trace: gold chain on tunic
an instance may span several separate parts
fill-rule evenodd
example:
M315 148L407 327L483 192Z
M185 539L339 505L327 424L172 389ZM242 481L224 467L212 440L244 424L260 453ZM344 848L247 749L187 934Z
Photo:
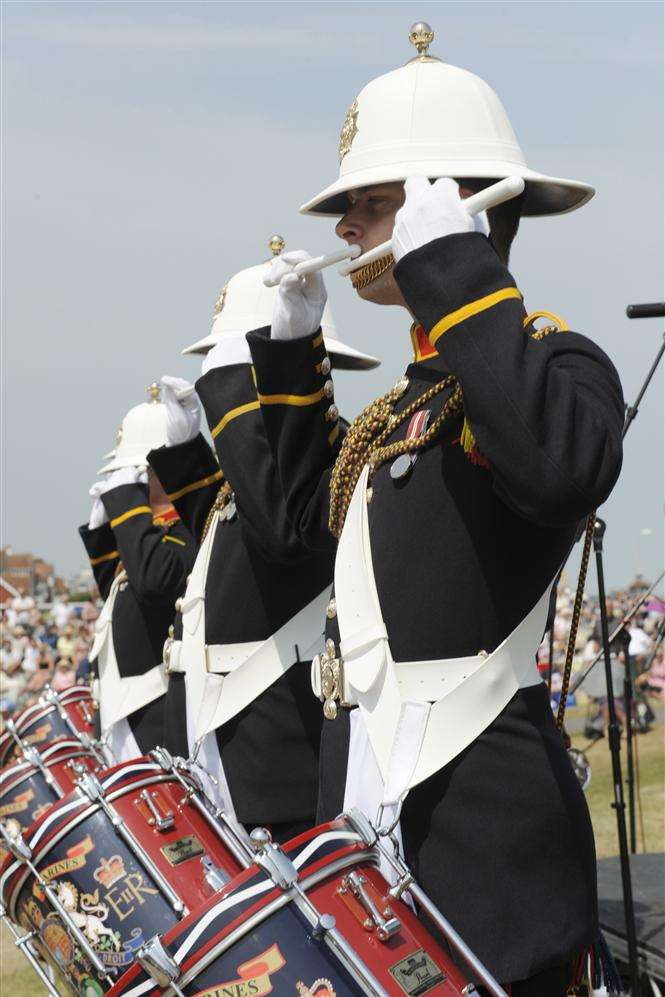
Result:
M409 383L403 378L387 393L374 401L353 421L345 437L331 475L330 492L329 529L339 539L355 487L365 464L369 462L373 473L385 462L403 453L414 453L433 443L446 421L464 412L461 387L453 375L449 375L430 388L399 413L394 413L394 407ZM454 387L442 410L422 436L396 441L388 445L384 445L389 435L415 412L443 390ZM526 317L523 324L526 330L538 318L544 316L554 319L556 323L531 332L531 337L539 342L552 332L568 330L567 324L549 312L536 312ZM463 433L472 439L470 430L465 423Z
M201 544L205 539L211 526L215 514L222 511L231 499L233 493L230 484L225 480L220 487L214 502L209 511L203 529L201 539Z

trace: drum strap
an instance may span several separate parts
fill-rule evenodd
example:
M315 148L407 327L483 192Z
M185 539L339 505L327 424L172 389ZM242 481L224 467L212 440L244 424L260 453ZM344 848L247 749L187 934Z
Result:
M167 683L163 664L152 667L140 675L125 677L120 675L115 650L112 632L112 622L114 605L121 585L126 583L126 574L120 573L114 580L108 597L95 627L96 633L93 649L98 662L99 682L100 721L102 735L107 735L112 725L127 718L130 714L147 705L166 693Z
M535 664L535 655L545 629L551 582L530 613L494 651L451 661L449 671L446 659L409 663L393 662L377 592L372 559L366 498L369 470L366 465L357 483L338 547L335 570L335 593L343 659L344 685L350 701L359 705L354 725L362 723L368 744L349 753L345 807L355 804L373 816L369 801L349 798L353 788L367 782L368 770L358 770L371 745L375 770L381 782L380 805L398 809L409 790L445 766L479 736L501 712L519 688L537 685L541 680ZM418 695L418 676L428 669L433 677L422 686L426 695ZM441 692L433 702L427 697L437 685ZM400 670L407 672L407 681L400 683Z

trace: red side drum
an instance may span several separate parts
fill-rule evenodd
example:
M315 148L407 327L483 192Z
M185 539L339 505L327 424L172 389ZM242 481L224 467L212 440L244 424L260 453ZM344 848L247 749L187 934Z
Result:
M222 889L214 898L159 939L149 941L134 964L110 991L109 997L154 997L166 993L212 997L277 994L295 997L349 997L363 993L375 997L461 997L469 982L424 928L407 904L390 896L388 884L378 870L378 852L368 846L344 817L297 837L283 848L289 863L265 861L259 854L257 862ZM296 872L296 887L287 887Z
M62 737L93 736L96 708L90 690L87 686L74 686L64 692L59 694L50 689L44 692L38 702L18 713L13 719L15 730L21 740L34 745L41 745ZM20 756L21 750L9 730L5 730L0 736L0 767L10 764Z
M0 873L0 896L10 918L33 932L39 953L64 976L75 994L95 995L104 992L133 960L136 949L151 935L165 932L211 897L250 861L238 838L213 816L192 775L168 758L168 765L143 756L99 773L83 775L76 790L58 802L24 834L22 857L15 857L22 849L6 840Z
M100 757L84 747L77 739L63 738L39 748L30 747L28 757L0 771L0 818L5 824L15 822L23 831L41 817L55 803L75 788L76 780L82 769L93 771L101 769Z

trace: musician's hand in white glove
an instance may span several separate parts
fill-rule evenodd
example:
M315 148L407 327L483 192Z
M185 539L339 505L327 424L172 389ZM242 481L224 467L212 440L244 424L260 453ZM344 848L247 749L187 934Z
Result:
M93 499L93 503L89 519L88 528L92 530L97 528L108 521L108 517L100 497L104 490L105 481L101 480L94 483L90 489L89 494Z
M100 495L105 493L117 487L128 484L148 484L148 474L146 466L128 466L116 470L111 473L105 481L100 482Z
M222 338L207 354L202 361L201 372L202 376L212 369L239 364L252 364L251 356L248 343L244 335Z
M199 432L201 421L201 405L194 386L183 378L168 376L161 377L162 397L167 413L167 438L169 447L188 442L195 438Z
M272 261L269 279L279 282L278 291L273 308L271 338L279 340L289 340L303 338L314 333L320 326L327 297L325 285L320 271L301 277L291 272L298 263L311 259L311 255L305 251L284 252Z
M473 217L465 210L464 201L460 196L458 183L449 178L441 178L432 185L426 177L414 176L404 181L405 202L396 214L392 240L393 254L397 262L408 253L436 239L453 234L477 231L488 236L489 228L485 211Z

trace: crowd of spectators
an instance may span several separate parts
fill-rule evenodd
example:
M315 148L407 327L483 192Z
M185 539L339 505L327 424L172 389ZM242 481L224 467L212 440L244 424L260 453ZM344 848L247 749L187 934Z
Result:
M36 701L47 684L60 693L77 682L87 680L89 669L88 655L94 636L94 623L100 612L93 600L73 605L66 593L48 607L39 607L31 596L18 596L2 608L0 621L2 641L0 652L0 711L4 718Z
M622 622L642 596L648 591L648 584L639 574L628 588L610 593L606 600L609 636L614 637L610 645L617 713L620 724L624 722L623 678L626 664L630 662L637 698L642 700L642 715L651 715L645 696L657 701L665 699L665 657L663 647L663 630L665 618L665 602L656 595L647 595L636 613L622 627ZM569 706L576 702L593 705L598 719L597 732L600 737L607 724L607 702L599 602L596 596L584 594L573 658L571 689L579 689L578 695L569 700ZM574 590L559 585L552 632L545 635L538 654L539 669L550 684L553 706L557 706L561 688L574 604Z
M35 701L48 682L57 692L87 678L89 669L88 655L94 636L94 622L99 614L99 606L92 600L74 605L65 593L48 607L38 607L32 597L17 597L1 610L2 647L0 651L0 712L6 717ZM630 658L637 689L656 699L665 699L665 661L662 638L665 603L655 596L649 596L624 629L624 643L615 640L612 650L617 661L625 664L627 654ZM574 592L564 585L558 587L552 638L546 634L538 653L539 669L550 684L554 706L559 694L573 610ZM573 661L573 686L601 650L600 614L597 596L585 595L582 608ZM615 631L624 617L649 586L639 575L625 590L611 593L607 600L610 635ZM603 705L602 696L590 691L587 696ZM596 666L594 679L597 685L600 666ZM579 691L587 692L583 683Z

